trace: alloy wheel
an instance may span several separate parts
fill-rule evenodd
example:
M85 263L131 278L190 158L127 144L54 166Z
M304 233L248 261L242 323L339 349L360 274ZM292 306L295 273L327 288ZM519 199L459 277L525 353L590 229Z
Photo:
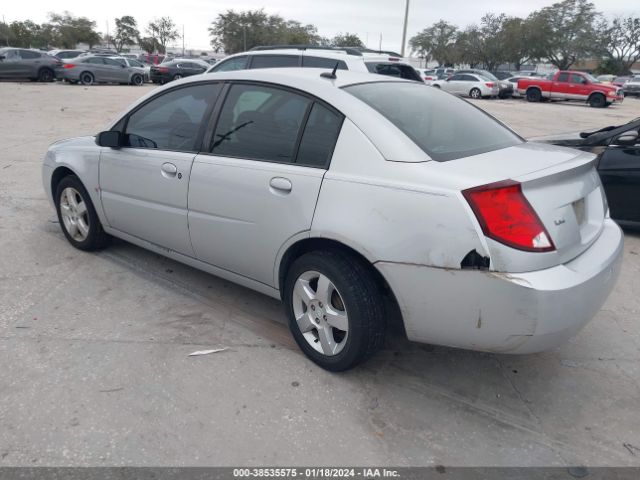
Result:
M88 237L90 226L88 212L86 204L77 190L71 187L67 187L62 192L60 198L60 211L65 228L69 235L77 242L82 242Z
M347 341L349 329L349 322L347 310L341 295L331 280L325 275L315 271L308 271L299 276L295 283L292 296L293 310L297 325L309 345L318 352L327 356L333 356L339 354L344 348Z

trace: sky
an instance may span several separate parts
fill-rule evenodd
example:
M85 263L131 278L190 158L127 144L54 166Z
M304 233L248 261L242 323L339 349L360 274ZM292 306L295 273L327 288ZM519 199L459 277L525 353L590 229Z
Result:
M98 30L105 34L108 23L110 32L115 28L114 18L125 15L135 16L141 28L154 18L170 16L180 28L184 25L186 49L209 49L208 27L218 14L230 9L239 10L264 8L268 13L280 15L285 18L316 25L321 35L328 37L344 32L357 33L370 49L379 47L382 36L382 48L399 51L402 43L402 28L405 0L223 0L181 0L148 2L125 0L110 0L106 2L95 2L83 0L31 0L13 1L7 0L0 3L0 16L7 22L30 19L38 23L46 21L48 12L60 12L67 10L77 16L84 16L96 21ZM440 19L462 26L479 21L480 17L488 11L516 16L525 16L534 10L552 4L554 0L492 0L488 2L475 2L468 0L410 0L410 11L407 39ZM607 16L630 15L640 16L640 0L594 0L596 8Z

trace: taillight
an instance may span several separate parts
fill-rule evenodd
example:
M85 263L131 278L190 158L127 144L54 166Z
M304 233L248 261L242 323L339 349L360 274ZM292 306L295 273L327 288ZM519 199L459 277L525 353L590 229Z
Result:
M506 245L518 249L533 252L546 252L556 250L548 233L538 216L522 192L521 183L510 180L500 182L464 190L462 194L470 205L483 231L486 236Z
M68 69L74 68L77 65L69 63L65 63L63 66L63 68Z
M494 87L494 83L492 82L489 82L485 83L486 86L490 88L493 88Z

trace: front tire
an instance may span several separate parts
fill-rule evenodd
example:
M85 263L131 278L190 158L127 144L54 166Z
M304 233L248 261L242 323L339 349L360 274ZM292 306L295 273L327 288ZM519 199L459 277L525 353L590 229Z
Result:
M144 82L144 78L140 75L137 74L132 77L131 83L136 86L142 86Z
M179 80L183 78L184 77L180 74L175 74L173 77L174 82L175 80Z
M110 238L104 231L88 193L79 178L74 175L69 175L61 180L56 189L55 202L59 222L66 238L75 248L86 251L91 251L103 248L108 244Z
M362 261L352 255L337 251L316 251L304 255L294 261L286 276L283 296L292 334L300 348L314 363L327 370L336 372L350 369L367 359L383 345L385 332L385 308L380 287L367 267Z

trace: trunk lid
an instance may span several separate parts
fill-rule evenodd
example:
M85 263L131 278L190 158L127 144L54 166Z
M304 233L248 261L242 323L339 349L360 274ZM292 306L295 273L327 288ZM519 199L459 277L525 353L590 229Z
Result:
M468 213L475 219L478 231L486 240L491 260L491 270L515 273L538 270L569 262L587 249L598 237L602 230L607 207L604 193L595 165L596 158L593 154L551 145L526 143L521 145L440 164L458 185L464 185L464 189L506 180L514 180L521 184L522 192L537 214L555 246L555 250L548 252L529 252L516 249L484 236L471 209ZM467 203L461 194L461 201Z

